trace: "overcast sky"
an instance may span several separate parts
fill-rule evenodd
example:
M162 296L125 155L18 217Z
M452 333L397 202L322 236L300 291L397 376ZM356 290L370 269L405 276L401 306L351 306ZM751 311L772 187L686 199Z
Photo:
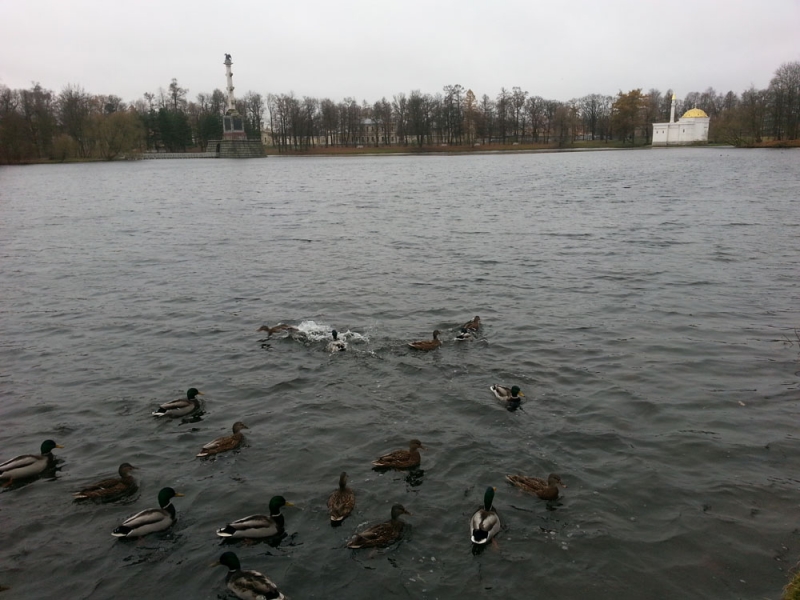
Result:
M720 93L767 87L777 67L786 62L800 61L800 0L483 0L242 0L238 1L104 0L0 0L0 83L12 88L29 88L34 81L58 93L66 84L76 84L93 94L115 94L130 102L167 86L174 77L193 101L198 93L225 88L224 52L232 55L237 98L251 90L265 95L294 92L296 96L374 101L416 89L433 95L452 83L495 98L501 88L519 87L533 95L563 101L593 93L612 95L638 88L673 89L678 97L713 86Z

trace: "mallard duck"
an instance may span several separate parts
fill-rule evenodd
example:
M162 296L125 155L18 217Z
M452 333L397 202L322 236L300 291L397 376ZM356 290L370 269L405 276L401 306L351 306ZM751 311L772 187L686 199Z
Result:
M333 352L346 351L347 347L347 342L338 339L338 332L334 329L331 333L333 340L328 344L327 349L329 352Z
M479 508L472 516L470 522L470 533L471 541L475 544L482 545L488 543L500 530L500 521L498 516L492 505L496 488L492 487L488 487L485 492L483 508Z
M474 332L478 331L481 326L481 321L480 317L476 315L472 320L464 324L461 329L464 330Z
M240 433L242 429L250 429L243 423L238 421L232 426L233 435L229 436L221 436L204 445L201 450L196 456L199 457L206 457L235 449L240 446L244 438L244 434Z
M385 547L390 545L399 539L402 535L405 524L399 517L403 514L412 515L400 504L394 504L391 510L391 520L371 526L360 533L357 533L348 541L347 546L354 549L376 547Z
M411 348L419 350L428 351L433 350L441 346L442 342L438 338L440 334L440 330L435 330L432 335L433 335L433 339L431 340L415 341L408 344Z
M239 598L243 600L281 600L285 597L278 589L274 582L260 572L252 570L242 570L239 559L235 553L229 551L221 554L218 564L228 567L226 582L227 588Z
M397 450L381 456L371 463L374 467L378 468L407 469L420 466L421 460L419 449L426 449L418 439L412 439L409 443L409 450Z
M232 522L216 531L218 536L228 538L270 538L284 534L284 517L281 513L282 506L293 506L293 504L286 501L283 496L274 496L269 503L270 515L252 515Z
M520 390L519 386L507 387L499 385L491 385L490 389L498 400L510 403L519 403L522 401L519 399L525 396Z
M292 333L299 331L297 327L292 326L284 324L279 324L273 327L269 327L268 325L263 325L256 331L261 332L263 331L267 333L267 338L268 338L277 333L283 332Z
M159 490L158 499L160 509L146 509L128 518L112 532L112 536L123 538L141 537L151 533L165 530L172 526L177 520L175 508L171 503L172 497L180 497L184 495L176 492L171 486Z
M507 475L506 478L511 484L544 500L554 500L558 498L559 494L559 486L566 488L567 487L562 481L558 474L552 473L548 477L547 481L541 478L522 476L524 475Z
M331 522L340 522L347 518L353 510L355 505L355 495L352 489L347 486L347 472L341 472L339 480L339 487L330 494L327 503Z
M130 472L137 468L126 462L120 465L118 470L119 478L111 478L102 480L83 489L73 495L76 500L91 499L105 501L113 501L131 494L137 490L137 484Z
M179 399L162 404L159 408L152 412L152 415L158 417L166 417L176 418L186 416L196 411L200 408L199 399L196 397L203 394L195 388L190 388L187 392L187 399Z
M475 335L472 331L465 329L467 328L462 328L459 334L455 336L455 340L460 341L467 341L475 339Z
M6 479L10 480L5 484L6 487L11 485L14 479L26 479L40 474L50 467L54 466L55 459L51 451L56 448L63 448L63 446L57 444L52 440L45 440L40 447L41 454L37 455L33 454L21 455L4 462L0 466L0 479Z

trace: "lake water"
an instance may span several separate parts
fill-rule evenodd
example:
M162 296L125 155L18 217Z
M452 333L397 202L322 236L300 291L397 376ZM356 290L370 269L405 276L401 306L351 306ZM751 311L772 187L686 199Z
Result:
M205 568L227 548L236 551L245 567L265 572L292 598L777 598L800 554L800 441L797 424L800 395L800 152L698 148L545 154L193 160L0 168L0 326L0 460L35 451L47 437L63 445L57 475L0 492L0 585L11 587L2 598L225 598L224 567ZM281 494L297 506L284 510L289 536L276 548L263 543L220 546L215 529L238 517L266 512L270 496ZM151 506L164 485L186 494L175 500L179 521L171 532L132 543L109 535L128 515ZM125 503L74 505L70 492L112 474L124 460L138 467L139 494ZM347 550L346 540L365 524L386 520L397 501L413 513L403 542L379 552ZM489 484L497 487L495 505L504 525L496 547L473 556L467 524ZM423 441L422 474L376 473L369 463L415 438ZM156 405L183 395L189 386L204 391L205 414L196 423L150 417ZM509 472L544 477L557 471L568 486L554 504L523 494L504 481ZM324 502L344 469L357 493L357 511L339 528L330 527ZM243 450L208 461L194 458L202 444L229 431L236 419L249 425ZM520 385L526 397L521 411L507 412L487 389L493 384ZM282 321L302 327L305 339L264 338L257 327ZM477 314L485 324L477 341L454 342L458 327ZM406 342L429 338L434 328L443 331L442 348L418 354ZM345 334L350 350L333 355L324 351L331 327Z

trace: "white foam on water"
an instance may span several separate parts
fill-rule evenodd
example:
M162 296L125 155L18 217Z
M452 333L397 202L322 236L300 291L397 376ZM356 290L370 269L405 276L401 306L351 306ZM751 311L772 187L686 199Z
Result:
M333 338L331 333L335 327L311 320L306 321L302 321L297 327L300 333L304 335L309 342L318 342L322 341L327 342L331 341ZM369 343L369 336L348 330L342 331L337 329L339 339L348 342L365 343Z

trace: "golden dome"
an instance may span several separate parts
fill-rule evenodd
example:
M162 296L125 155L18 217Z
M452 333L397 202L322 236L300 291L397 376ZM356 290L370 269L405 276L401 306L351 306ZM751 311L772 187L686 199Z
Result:
M693 108L684 113L681 118L708 118L708 115L702 110L697 108Z

